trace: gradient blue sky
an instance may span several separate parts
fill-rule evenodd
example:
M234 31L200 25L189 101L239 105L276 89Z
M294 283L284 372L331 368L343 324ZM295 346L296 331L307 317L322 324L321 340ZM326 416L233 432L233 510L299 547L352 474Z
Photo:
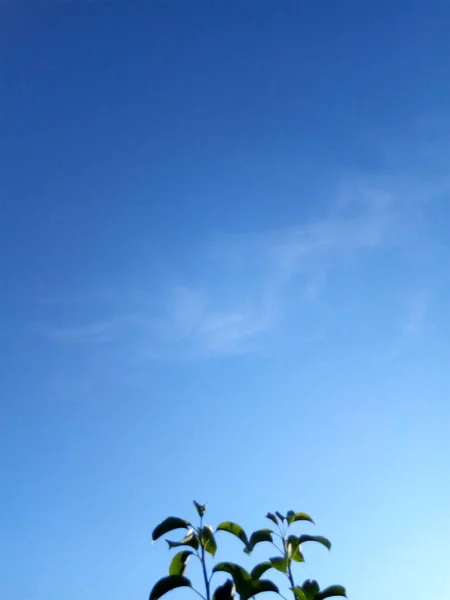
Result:
M165 571L168 556L164 546L149 546L154 523L171 513L193 517L191 499L210 502L212 522L228 518L257 529L267 510L307 510L317 519L317 530L334 541L333 553L311 549L299 580L314 576L324 585L344 583L352 600L443 598L447 590L450 529L449 225L450 215L450 4L446 1L299 1L24 2L9 0L1 5L1 339L1 596L6 600L124 600L146 598L153 582ZM230 542L222 558L241 559L239 548Z

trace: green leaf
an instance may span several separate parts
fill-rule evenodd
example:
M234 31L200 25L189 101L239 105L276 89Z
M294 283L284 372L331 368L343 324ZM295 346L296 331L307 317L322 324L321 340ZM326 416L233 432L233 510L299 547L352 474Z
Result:
M203 505L200 504L194 500L193 502L197 511L198 515L201 517L203 517L206 512L207 506L207 504L203 504Z
M230 521L226 521L219 524L216 531L225 531L230 533L234 535L240 539L244 543L247 548L249 548L249 542L246 534L243 528L239 525Z
M299 537L295 535L292 534L287 537L286 542L291 545L293 549L297 549L300 544Z
M334 585L329 587L328 587L323 590L316 595L316 600L323 600L330 597L335 597L337 596L346 597L346 591L344 587L339 585Z
M181 551L174 556L172 560L170 565L169 570L170 575L184 575L186 569L187 563L190 557L194 553L191 551Z
M269 512L268 514L267 512L266 518L270 519L274 524L278 525L278 520L275 514Z
M170 575L170 576L160 579L155 585L150 593L149 600L157 600L165 594L170 591L179 587L192 587L190 580L186 578L181 575Z
M241 566L234 563L228 562L221 562L214 566L212 570L213 573L218 572L225 572L231 575L235 580L240 581L251 580L250 574Z
M285 557L274 557L269 559L272 566L274 568L283 573L286 573L288 568L288 559Z
M213 569L213 573L218 572L225 572L231 575L241 600L247 600L257 594L263 592L268 592L270 591L278 593L278 587L270 581L266 580L252 579L252 576L244 569L240 566L234 563L224 562L216 565Z
M214 557L217 550L217 545L211 525L205 525L200 531L202 538L204 546L205 551L206 551Z
M301 563L305 562L304 556L303 555L299 548L296 548L295 551L292 552L291 559L296 562Z
M300 550L300 541L299 536L291 535L286 539L289 557L296 562L304 562L304 557Z
M292 587L291 589L294 593L297 599L298 600L307 600L307 598L302 588L298 587Z
M189 521L176 517L168 517L163 521L153 530L152 537L152 541L155 541L163 535L173 530L181 528L188 528L190 525Z
M218 572L225 572L231 575L235 584L238 593L241 597L244 590L251 580L251 576L245 569L238 565L234 563L228 562L223 562L217 564L212 570L213 573Z
M248 555L252 551L257 544L263 542L273 542L272 534L272 530L268 529L263 529L253 532L250 537L249 546L244 550Z
M298 539L299 539L299 543L302 544L306 542L311 541L319 543L326 547L329 550L331 550L332 543L326 538L322 536L301 535Z
M318 593L319 593L320 589L318 584L317 581L313 580L306 580L303 585L302 588L307 600L315 600Z
M199 547L199 541L198 536L194 534L194 530L192 528L187 532L187 536L178 542L174 542L172 541L166 540L170 549L182 546L188 546L194 548L196 551Z
M268 561L266 561L256 565L252 570L250 574L252 580L260 579L261 576L268 570L272 568L272 564Z
M308 521L314 524L314 520L306 513L289 511L288 521L290 525L291 524L298 521Z
M286 519L286 517L282 515L279 511L275 511L277 512L275 513L282 522L284 522Z
M245 587L240 595L241 600L247 600L260 593L265 592L272 592L279 593L278 587L271 581L267 580L251 580Z

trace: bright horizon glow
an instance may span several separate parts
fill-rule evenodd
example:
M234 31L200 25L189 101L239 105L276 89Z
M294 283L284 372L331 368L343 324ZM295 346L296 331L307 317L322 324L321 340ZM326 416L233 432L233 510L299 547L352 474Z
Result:
M439 0L364 4L360 2L205 2L92 3L73 1L29 6L20 2L0 7L4 58L0 68L5 110L2 153L1 442L2 500L0 570L4 600L123 600L147 598L153 583L167 571L169 556L163 544L149 545L153 526L170 514L194 519L193 499L209 504L208 521L236 520L249 531L264 526L267 511L296 509L310 513L318 525L303 528L331 538L333 550L307 548L308 563L297 570L298 582L314 577L321 585L344 584L351 600L416 599L446 595L450 531L449 274L450 126L448 69L450 4ZM224 535L220 558L251 565L265 555L263 548L250 560ZM173 599L189 597L180 590L170 595Z

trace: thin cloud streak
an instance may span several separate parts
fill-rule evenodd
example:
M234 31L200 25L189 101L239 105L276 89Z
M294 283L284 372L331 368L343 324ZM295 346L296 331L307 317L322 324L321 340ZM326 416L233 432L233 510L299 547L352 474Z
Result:
M385 192L379 192L379 202L375 193L365 194L358 189L354 194L352 215L340 215L335 212L324 218L299 227L246 235L219 235L207 245L204 255L216 257L216 272L222 273L213 283L204 275L188 285L176 286L160 294L160 308L156 313L138 312L117 314L110 318L76 327L63 327L49 326L45 328L46 336L56 341L71 343L96 343L117 342L134 336L139 337L139 347L147 347L149 356L174 353L188 356L205 357L245 354L252 351L260 338L276 329L282 322L288 308L290 294L294 295L304 302L313 302L322 294L329 272L348 259L360 259L365 252L373 252L387 244L392 227L391 203L386 201ZM350 205L347 197L346 208Z
M205 241L201 254L197 257L195 274L186 279L186 273L174 278L175 284L145 291L139 286L130 290L96 295L93 303L100 318L87 319L79 326L67 322L61 326L53 323L41 328L41 333L54 342L72 344L127 343L142 358L205 358L253 353L261 348L292 319L307 321L300 334L304 340L315 338L317 329L323 334L324 312L308 330L308 316L303 320L303 314L329 297L331 275L348 271L348 267L361 266L378 253L407 249L411 255L427 246L426 208L432 200L439 199L450 190L449 180L445 174L431 179L411 176L411 169L400 168L395 175L387 173L377 176L352 175L342 180L330 194L332 200L324 217L309 222L276 230L242 234L219 233ZM418 331L427 315L429 293L413 296L406 319L402 326L405 338ZM83 304L85 313L89 314L89 303L85 297ZM115 306L109 296L120 300ZM414 280L401 285L415 285Z

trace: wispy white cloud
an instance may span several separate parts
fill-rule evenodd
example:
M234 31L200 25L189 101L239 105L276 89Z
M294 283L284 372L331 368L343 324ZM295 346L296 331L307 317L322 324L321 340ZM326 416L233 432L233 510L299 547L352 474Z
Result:
M369 190L359 185L352 191L347 187L326 217L305 224L280 230L238 235L221 233L205 243L203 265L200 258L197 276L187 283L174 285L167 289L158 291L159 309L148 311L143 305L139 311L129 312L125 310L108 319L103 319L77 326L46 326L46 335L52 339L72 343L102 343L120 341L134 336L139 339L139 347L150 356L173 354L200 357L240 354L252 351L263 337L276 329L283 322L293 298L298 305L318 299L326 286L328 273L349 260L360 260L364 253L371 253L389 243L394 223L391 199L383 190Z
M85 322L75 324L68 318L63 325L50 324L41 330L52 340L69 343L129 343L142 357L206 357L244 354L258 350L279 331L289 329L293 318L301 321L300 334L306 340L324 336L324 317L311 324L311 311L330 296L330 281L336 282L336 275L357 267L361 280L368 275L364 269L379 255L388 256L386 266L401 253L423 256L429 241L425 213L430 200L444 197L450 193L450 178L433 157L443 156L442 149L449 142L430 132L430 126L418 121L411 133L414 144L390 140L382 142L384 155L391 167L378 174L351 174L341 179L334 189L330 189L328 209L318 218L279 229L242 234L221 233L204 240L203 246L195 259L196 266L189 275L185 272L149 292L140 286L117 293L121 300L113 306L111 290L97 298L96 310L89 314L89 303L84 296ZM403 291L417 287L419 291L412 294L399 326L405 339L419 332L427 316L432 290L423 282L412 276L402 283Z

